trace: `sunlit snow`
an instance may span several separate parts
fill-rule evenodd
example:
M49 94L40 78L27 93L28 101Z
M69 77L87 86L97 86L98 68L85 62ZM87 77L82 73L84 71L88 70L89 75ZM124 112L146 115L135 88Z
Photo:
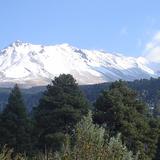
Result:
M157 75L153 70L148 67L148 61L143 57L133 58L135 57L126 57L120 54L113 54L102 51L94 50L79 49L75 47L71 46L67 44L63 44L50 46L35 45L27 43L24 43L20 41L16 41L8 47L0 51L0 84L9 83L16 83L25 84L26 86L45 85L49 83L55 77L62 73L71 74L76 78L79 84L92 84L106 82L114 81L120 79L127 80L131 80L143 78L157 77Z

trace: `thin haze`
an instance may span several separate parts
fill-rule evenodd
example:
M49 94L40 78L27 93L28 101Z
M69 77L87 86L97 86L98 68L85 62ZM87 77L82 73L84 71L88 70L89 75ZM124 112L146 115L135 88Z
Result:
M79 48L96 49L102 49L109 52L118 52L130 56L139 56L148 51L148 45L153 43L154 37L159 34L160 26L160 12L159 8L160 4L160 0L87 0L25 0L27 1L19 0L0 0L0 17L1 21L0 34L0 49L4 48L17 39L35 44L48 44L50 45L55 44L68 43Z

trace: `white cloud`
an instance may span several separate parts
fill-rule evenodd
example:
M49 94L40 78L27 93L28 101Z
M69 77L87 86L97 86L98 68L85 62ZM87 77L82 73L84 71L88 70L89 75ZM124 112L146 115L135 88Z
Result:
M156 41L160 41L160 31L156 33L154 37L155 42Z
M153 37L150 42L147 43L145 47L144 54L145 57L150 61L155 62L159 62L160 64L160 31L158 31Z

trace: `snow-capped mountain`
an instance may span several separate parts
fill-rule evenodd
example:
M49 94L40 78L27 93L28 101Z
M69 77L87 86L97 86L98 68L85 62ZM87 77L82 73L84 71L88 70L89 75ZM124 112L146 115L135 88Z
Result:
M16 41L6 48L0 51L0 86L8 86L14 83L20 84L24 86L34 86L45 85L49 83L56 76L63 73L71 74L75 77L79 84L92 84L106 82L114 81L120 79L127 80L131 81L132 80L144 78L156 77L157 75L154 70L148 67L148 61L143 57L136 58L132 57L126 57L120 54L113 54L102 51L94 50L79 49L75 47L65 44L49 46L38 45L34 45L29 43L24 43L20 41Z

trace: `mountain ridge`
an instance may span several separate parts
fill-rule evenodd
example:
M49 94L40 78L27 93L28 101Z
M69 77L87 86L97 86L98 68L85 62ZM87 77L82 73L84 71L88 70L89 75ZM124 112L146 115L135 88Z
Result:
M79 84L95 84L99 83L110 82L120 79L130 81L137 79L147 78L154 77L158 77L158 74L152 68L148 67L148 60L144 57L136 57L138 58L124 56L118 53L114 54L103 51L98 50L94 50L80 49L76 47L70 45L66 43L57 45L46 45L48 46L40 45L36 45L29 43L23 42L18 40L13 43L0 51L0 86L11 86L15 83L19 84L23 87L42 86L50 83L52 79L60 74L72 74L75 78Z

